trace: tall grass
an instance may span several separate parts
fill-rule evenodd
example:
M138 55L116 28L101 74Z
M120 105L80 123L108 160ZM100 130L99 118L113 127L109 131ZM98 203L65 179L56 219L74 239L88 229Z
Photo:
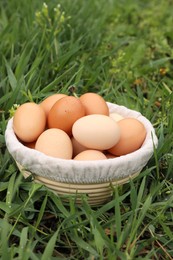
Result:
M0 5L0 157L0 253L1 259L108 259L173 259L173 253L173 157L173 95L172 88L173 52L172 17L173 5L172 1L122 1L104 0L72 1L46 1L25 1L19 0L9 1L1 0ZM147 165L136 179L120 187L114 188L112 200L99 207L91 207L88 203L87 198L83 197L82 206L77 206L74 197L67 203L45 187L22 177L6 148L4 136L6 125L15 104L21 104L27 101L33 101L38 102L52 93L58 92L67 93L72 85L77 95L90 91L99 93L108 101L123 105L139 111L151 121L155 128L159 141L159 145Z

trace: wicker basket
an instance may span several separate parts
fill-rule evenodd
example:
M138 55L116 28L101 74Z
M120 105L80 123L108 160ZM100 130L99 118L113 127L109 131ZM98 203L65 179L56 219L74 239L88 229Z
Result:
M31 173L23 168L20 164L16 162L17 165L24 178L29 178L27 177L32 176L34 182L39 183L44 185L60 196L64 200L68 200L69 196L75 195L74 197L76 202L80 205L82 201L81 198L82 195L86 195L88 200L89 204L93 206L101 205L107 201L111 199L113 192L113 187L127 183L129 180L134 178L138 176L140 172L134 173L125 178L114 180L110 181L112 182L94 183L83 184L77 183L78 184L53 181L44 177L39 176Z
M16 162L19 169L25 178L32 174L33 181L41 183L49 188L60 196L66 197L71 196L75 196L77 204L81 202L81 195L87 195L90 205L100 205L111 198L113 190L113 186L121 185L136 177L141 171L153 154L154 147L157 147L158 141L153 127L149 120L147 119L138 112L127 108L110 103L108 103L110 112L115 112L120 114L124 117L131 117L136 118L143 123L147 131L147 136L141 148L134 152L124 156L122 156L112 159L97 161L78 161L53 158L45 155L33 149L28 148L21 144L16 137L13 130L13 119L10 119L7 125L5 136L7 148Z

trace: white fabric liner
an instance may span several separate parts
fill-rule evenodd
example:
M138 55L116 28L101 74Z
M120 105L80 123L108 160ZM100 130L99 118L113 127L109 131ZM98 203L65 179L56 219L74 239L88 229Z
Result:
M127 108L126 107L107 102L109 109L110 113L115 112L121 115L126 118L132 117L137 119L143 123L147 131L147 135L145 140L141 148L136 151L126 155L111 159L104 160L90 161L78 161L54 158L46 155L40 152L33 149L28 148L18 141L14 133L13 128L13 117L8 122L5 134L6 145L9 152L14 159L27 170L34 174L44 177L48 179L61 182L74 183L99 183L113 181L113 180L125 178L133 174L142 170L152 156L154 151L154 147L157 147L158 141L155 131L150 121L138 112Z

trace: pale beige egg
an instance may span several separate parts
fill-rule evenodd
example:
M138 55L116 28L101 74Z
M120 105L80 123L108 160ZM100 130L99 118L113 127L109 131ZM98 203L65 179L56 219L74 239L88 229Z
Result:
M84 160L82 161L91 160L104 160L108 158L100 151L94 150L85 150L74 157L74 160Z
M104 115L94 114L93 115L89 115L82 117L79 119L73 124L72 131L74 138L82 145L88 148L98 150L106 150L110 148L116 144L119 140L120 136L120 129L117 123L112 119L108 116Z
M117 113L113 112L114 113L110 113L109 115L111 118L117 122L124 118L123 116Z

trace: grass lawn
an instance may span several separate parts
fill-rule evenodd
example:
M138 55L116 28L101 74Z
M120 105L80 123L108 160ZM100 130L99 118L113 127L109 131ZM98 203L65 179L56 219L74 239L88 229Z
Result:
M32 260L65 259L72 260L121 259L125 260L146 259L173 259L173 83L173 1L157 0L150 1L130 0L85 0L58 0L48 0L45 5L42 0L10 0L0 0L0 7L0 259ZM90 91L101 95L108 101L139 111L152 122L159 140L158 147L150 160L138 177L129 183L115 189L112 200L99 207L91 207L85 198L81 207L77 206L72 198L67 204L45 187L23 178L6 148L4 133L14 104L21 104L28 101L39 102L48 95L59 92L68 94L72 85L77 95Z

